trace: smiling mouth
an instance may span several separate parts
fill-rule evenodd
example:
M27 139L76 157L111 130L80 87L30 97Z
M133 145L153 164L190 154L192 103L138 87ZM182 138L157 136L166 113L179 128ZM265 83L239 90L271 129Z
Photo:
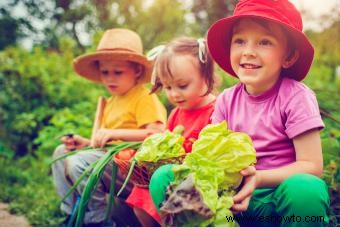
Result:
M261 68L261 66L253 64L245 63L239 65L241 66L241 67L245 69L256 69Z

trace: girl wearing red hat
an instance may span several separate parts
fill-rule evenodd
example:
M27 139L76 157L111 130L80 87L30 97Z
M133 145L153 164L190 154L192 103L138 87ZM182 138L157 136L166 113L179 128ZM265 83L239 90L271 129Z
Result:
M226 120L231 130L245 132L251 136L257 152L257 158L256 171L244 171L245 179L243 187L234 197L234 204L233 208L236 213L243 212L238 221L240 225L254 226L327 226L329 221L327 213L329 206L329 198L326 184L320 179L323 169L323 164L320 131L324 126L320 114L315 94L305 85L301 82L306 76L312 63L314 50L307 38L302 32L302 22L300 14L288 0L243 0L238 3L232 16L217 21L210 28L207 35L208 46L213 59L230 75L238 78L240 82L234 86L223 91L217 99L215 108L212 118L212 123L216 123ZM246 222L246 217L253 220Z

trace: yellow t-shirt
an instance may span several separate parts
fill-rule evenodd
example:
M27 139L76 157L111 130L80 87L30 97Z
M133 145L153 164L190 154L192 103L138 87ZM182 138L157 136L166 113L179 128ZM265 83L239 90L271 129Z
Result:
M108 99L105 106L101 124L100 128L117 129L136 129L141 128L146 125L152 123L159 122L166 123L166 110L155 94L149 94L149 90L141 84L134 87L123 96L113 96Z

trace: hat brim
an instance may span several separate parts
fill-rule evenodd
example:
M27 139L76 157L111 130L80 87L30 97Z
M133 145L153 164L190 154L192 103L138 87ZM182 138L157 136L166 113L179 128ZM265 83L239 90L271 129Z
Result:
M290 33L295 43L295 46L299 53L299 57L297 61L292 66L287 69L282 69L281 75L292 78L298 81L303 80L306 76L309 70L313 60L314 54L314 49L313 47L305 35L300 31L294 28L289 25L276 20L270 18L252 15L238 15L221 19L214 23L209 29L207 35L207 44L211 55L218 65L228 73L233 76L237 77L236 73L232 69L230 61L230 47L232 32L233 24L238 20L242 18L258 18L269 21L279 24L283 25Z
M145 83L149 83L151 78L152 69L153 65L151 61L147 60L147 58L143 55L138 54L126 51L107 51L98 51L94 53L86 54L80 56L74 59L73 63L73 67L76 73L94 82L101 83L100 75L98 65L98 61L104 60L121 61L129 61L141 64L145 68L140 82Z

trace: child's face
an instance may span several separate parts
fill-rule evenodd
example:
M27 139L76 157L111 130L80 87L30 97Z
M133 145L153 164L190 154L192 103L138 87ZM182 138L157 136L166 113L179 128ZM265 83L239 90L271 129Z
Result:
M161 77L160 78L164 90L170 102L176 106L185 109L194 109L199 108L207 104L208 95L203 96L207 91L207 86L198 69L198 64L197 59L189 55L177 55L179 56L174 56L171 60L169 67L173 76L172 78L165 79Z
M250 19L242 19L234 28L231 43L230 56L231 66L241 82L245 84L248 93L254 95L258 95L270 89L276 82L279 78L281 70L287 56L287 41L281 28L277 25L271 23L268 29Z
M100 77L102 82L111 94L116 95L123 95L127 92L137 84L137 80L141 73L139 72L133 64L127 61L119 61L105 60L101 60L99 63Z

